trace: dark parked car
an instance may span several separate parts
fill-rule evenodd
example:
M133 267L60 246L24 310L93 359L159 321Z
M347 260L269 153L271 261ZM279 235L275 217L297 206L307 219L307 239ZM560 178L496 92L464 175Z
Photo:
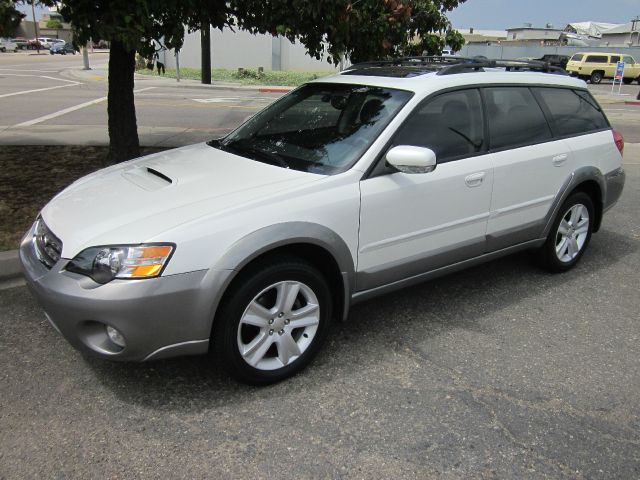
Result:
M536 60L542 61L548 63L552 66L556 66L565 69L570 57L566 55L550 54L544 54L541 58Z
M57 43L53 45L49 50L51 55L58 54L66 55L68 53L75 55L77 51L73 45L69 43L61 44L63 43Z

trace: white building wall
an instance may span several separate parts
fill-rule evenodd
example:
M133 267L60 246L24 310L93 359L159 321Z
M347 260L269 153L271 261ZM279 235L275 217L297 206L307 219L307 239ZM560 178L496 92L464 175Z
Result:
M325 58L321 60L317 60L308 55L304 46L299 43L294 44L282 37L275 38L270 35L253 35L245 31L225 29L221 31L217 29L211 31L212 59L212 68L224 68L229 69L262 67L266 70L276 69L294 71L334 71L338 69L327 62ZM186 34L183 46L179 53L180 66L186 68L200 68L201 64L200 31ZM165 65L169 68L175 68L175 52L172 50L165 53Z

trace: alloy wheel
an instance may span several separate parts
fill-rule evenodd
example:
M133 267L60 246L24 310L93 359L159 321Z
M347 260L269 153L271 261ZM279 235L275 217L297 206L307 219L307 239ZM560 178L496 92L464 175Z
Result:
M275 370L291 364L297 360L311 344L317 332L320 321L320 310L318 298L310 287L299 281L280 281L269 286L255 296L245 310L238 325L237 334L237 346L244 361L252 367L261 370Z
M564 214L557 229L555 247L557 257L561 262L568 263L575 259L583 249L589 233L589 223L590 221L588 208L581 204L575 204Z

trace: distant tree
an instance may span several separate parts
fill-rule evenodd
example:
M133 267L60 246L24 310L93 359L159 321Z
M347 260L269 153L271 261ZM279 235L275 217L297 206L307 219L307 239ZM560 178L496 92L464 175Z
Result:
M15 2L11 0L0 0L0 37L8 37L13 36L15 31L20 24L22 20L26 15L15 8Z
M56 38L58 38L59 34L59 30L63 28L62 22L59 19L53 18L49 20L48 20L46 24L46 28L56 30Z

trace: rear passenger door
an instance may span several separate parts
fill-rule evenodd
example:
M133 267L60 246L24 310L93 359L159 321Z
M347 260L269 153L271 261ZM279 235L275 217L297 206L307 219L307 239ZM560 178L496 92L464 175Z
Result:
M530 240L538 238L544 228L546 217L556 196L573 169L573 154L564 140L554 138L549 124L543 111L530 88L517 86L501 86L483 89L489 125L489 144L494 171L494 182L490 216L487 231L487 247L489 251L497 250Z

